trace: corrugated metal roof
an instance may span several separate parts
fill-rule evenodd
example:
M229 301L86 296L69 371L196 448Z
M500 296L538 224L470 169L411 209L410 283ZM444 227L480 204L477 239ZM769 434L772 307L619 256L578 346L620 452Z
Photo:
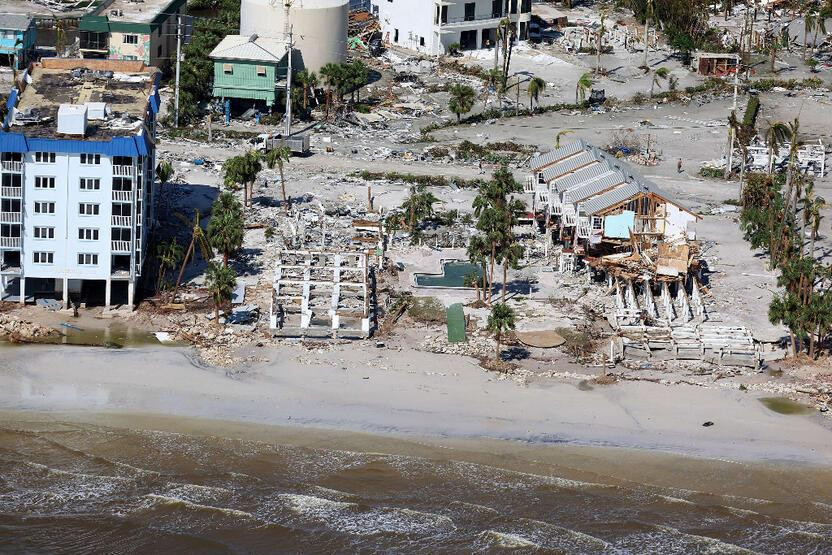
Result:
M639 194L644 192L641 186L636 183L628 183L609 191L591 198L580 205L585 215L589 216L621 203Z
M561 194L569 190L595 180L608 173L612 170L604 164L595 164L581 169L554 181L553 185L557 192Z
M228 35L213 49L209 56L215 59L220 59L256 61L278 63L286 56L286 48L284 42L274 39L256 36Z
M625 176L619 172L610 172L600 178L575 188L568 190L565 194L564 198L573 203L581 202L617 185L625 183Z
M594 155L590 152L583 152L581 154L558 163L548 168L543 171L543 178L545 182L551 181L586 165L594 163L598 163Z
M0 152L18 152L22 153L33 151L69 153L95 153L110 156L126 156L135 157L141 155L147 155L148 150L146 139L142 134L126 137L115 137L108 141L98 141L42 138L28 138L19 133L0 132Z
M537 157L530 162L531 170L536 173L541 167L568 156L572 157L550 166L543 171L543 178L560 194L568 193L569 198L564 200L579 203L586 214L590 215L611 207L639 194L652 194L660 197L684 210L693 213L692 211L654 183L633 172L631 167L625 162L604 151L579 140ZM618 183L627 183L606 193L598 193Z
M9 30L24 31L28 29L31 23L32 18L26 15L9 13L0 13L0 30Z
M585 144L582 140L574 141L562 146L558 149L553 150L535 157L530 162L530 169L535 173L543 168L567 157L576 154L585 149Z

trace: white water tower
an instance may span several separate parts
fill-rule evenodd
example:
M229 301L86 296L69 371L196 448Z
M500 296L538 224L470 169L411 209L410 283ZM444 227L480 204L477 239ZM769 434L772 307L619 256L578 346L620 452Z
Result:
M296 51L293 63L299 69L305 68L317 72L325 63L346 61L349 0L241 0L240 34L275 38L283 41L287 11L289 15L289 22L292 27ZM287 10L286 3L290 4Z

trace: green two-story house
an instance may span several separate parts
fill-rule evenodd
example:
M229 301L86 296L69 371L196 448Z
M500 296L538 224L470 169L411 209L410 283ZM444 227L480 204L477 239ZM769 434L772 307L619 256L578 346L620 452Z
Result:
M253 36L229 35L224 38L210 54L214 64L213 96L222 99L235 99L253 101L252 105L262 101L270 111L277 103L281 92L284 88L287 69L286 47L282 41L271 38Z

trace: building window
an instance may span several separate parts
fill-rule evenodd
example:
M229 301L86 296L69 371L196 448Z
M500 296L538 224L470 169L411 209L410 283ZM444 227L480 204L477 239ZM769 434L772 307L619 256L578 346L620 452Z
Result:
M223 70L224 74L230 75L233 74L233 65L231 64L223 64Z
M56 159L56 154L53 152L35 152L35 162L40 163L55 163Z
M138 35L132 34L126 34L124 35L123 36L123 43L126 44L138 44Z
M80 178L80 189L86 191L95 191L100 190L100 179L96 178Z
M88 253L78 253L78 265L94 265L92 266L98 265L98 254Z
M36 226L34 229L34 239L54 239L55 235L55 227L45 227Z
M264 66L256 66L256 72L258 76L266 76L266 67Z
M421 47L424 47L425 45L425 38L424 36L420 36L419 39L419 43Z
M394 43L398 43L399 41L399 29L394 29L394 37L393 41Z
M54 261L54 252L37 252L33 252L33 262L36 264L52 264Z
M79 215L85 215L90 216L99 215L99 204L87 203L79 203Z
M603 217L593 216L592 219L592 229L595 230L602 230L603 228Z
M79 240L90 241L97 241L99 238L99 229L93 228L79 228Z
M55 202L35 201L34 204L34 214L55 214Z
M99 165L101 162L101 158L100 154L90 154L82 153L80 156L80 163L86 165Z
M37 189L55 189L55 177L39 176L35 176L35 182L34 187Z

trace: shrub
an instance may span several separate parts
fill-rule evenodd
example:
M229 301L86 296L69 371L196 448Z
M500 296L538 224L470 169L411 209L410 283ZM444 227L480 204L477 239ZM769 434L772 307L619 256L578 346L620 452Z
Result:
M444 306L439 300L434 297L413 297L408 308L408 314L414 321L427 324L444 324L446 321L446 311Z

